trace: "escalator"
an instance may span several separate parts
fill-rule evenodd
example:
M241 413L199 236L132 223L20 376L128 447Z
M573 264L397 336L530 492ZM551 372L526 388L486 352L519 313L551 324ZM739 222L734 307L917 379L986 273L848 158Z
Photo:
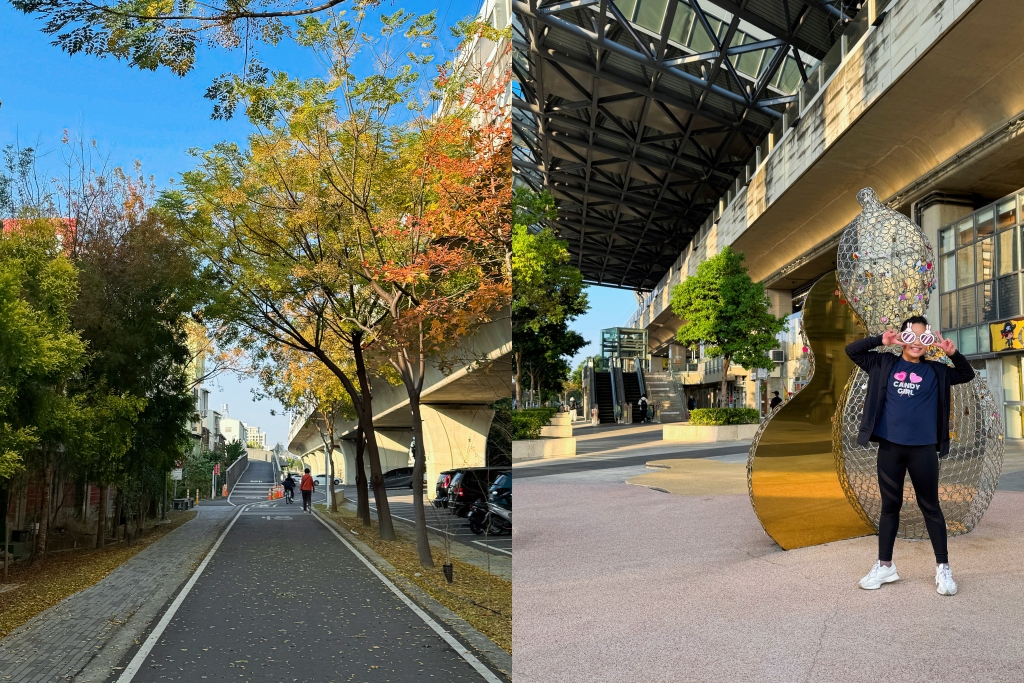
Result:
M600 423L614 423L615 419L613 393L610 372L606 371L594 371L594 380L595 400L598 410L598 414Z
M640 408L639 401L641 394L640 380L636 372L623 372L622 377L626 403L632 406L632 423L638 423L643 421L644 415Z

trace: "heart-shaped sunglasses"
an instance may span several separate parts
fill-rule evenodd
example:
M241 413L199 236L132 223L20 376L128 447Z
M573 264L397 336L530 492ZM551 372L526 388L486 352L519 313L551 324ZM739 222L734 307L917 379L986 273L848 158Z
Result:
M927 346L933 344L936 339L928 324L925 331L919 335L913 332L911 324L909 322L906 327L900 334L900 340L906 344L911 344L918 340L923 344Z

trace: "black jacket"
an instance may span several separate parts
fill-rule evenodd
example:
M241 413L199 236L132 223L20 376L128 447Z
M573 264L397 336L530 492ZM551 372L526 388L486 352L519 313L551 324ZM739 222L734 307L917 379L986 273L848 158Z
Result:
M853 342L846 347L846 352L850 359L869 375L864 411L857 439L858 445L867 446L871 440L877 440L873 433L876 424L883 411L887 392L888 378L900 356L887 352L872 352L873 349L882 345L882 336L878 335ZM968 382L975 378L975 371L959 350L950 357L953 367L937 361L922 360L936 375L938 382L939 413L937 422L938 430L936 442L940 457L949 453L950 386Z

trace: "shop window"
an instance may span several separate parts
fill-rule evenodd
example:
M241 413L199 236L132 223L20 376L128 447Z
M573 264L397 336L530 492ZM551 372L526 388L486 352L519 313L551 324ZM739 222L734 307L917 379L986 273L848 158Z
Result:
M1019 276L1016 274L998 279L998 302L999 318L1004 319L1020 315L1020 299L1018 281Z
M975 328L970 328L960 330L958 347L961 353L965 355L970 355L978 353L976 332L975 334Z
M1004 231L999 234L998 275L1005 275L1017 271L1018 267L1018 246L1017 231L1015 229Z
M972 326L977 323L977 311L974 288L963 289L959 291L959 306L958 327Z
M956 255L953 253L941 257L940 262L940 279L941 291L945 292L956 289Z
M1005 405L1005 422L1006 438L1019 439L1024 437L1024 406L1014 405Z
M1022 389L1021 378L1020 356L1007 356L1003 358L1002 367L1002 374L1003 400L1007 402L1018 402L1022 400Z
M997 208L998 218L998 228L1001 229L1011 226L1016 222L1016 200L1012 198L999 204Z
M992 279L994 276L994 246L992 236L984 239L979 240L976 246L976 272L978 281Z
M958 287L964 287L975 283L975 265L974 260L975 252L972 247L966 247L958 250L956 254L957 258L957 279Z
M953 250L955 245L954 240L953 229L952 225L939 231L939 250L940 254L943 254Z
M984 323L992 322L998 319L994 298L993 283L990 282L977 286L978 323Z
M973 216L957 224L957 241L960 246L970 244L974 239Z
M979 237L990 236L995 232L995 211L993 207L985 210L981 211L976 214L976 222L977 234Z
M988 326L979 326L977 329L978 348L977 353L986 353L990 352L990 334ZM983 374L981 379L984 379Z
M957 327L957 293L953 292L940 297L940 329L945 330Z

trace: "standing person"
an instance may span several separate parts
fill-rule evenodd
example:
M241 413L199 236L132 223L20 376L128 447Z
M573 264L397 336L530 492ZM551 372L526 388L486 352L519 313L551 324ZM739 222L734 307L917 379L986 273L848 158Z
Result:
M774 391L773 394L774 394L773 398L769 401L770 408L773 412L783 402L779 395L779 391Z
M687 410L691 411L697 408L697 402L694 396L691 395L688 399L687 406Z
M285 491L285 499L287 504L293 503L295 483L290 473L286 475L283 482L283 486Z
M645 394L642 394L638 402L639 408L641 412L642 417L641 422L647 422L648 401Z
M948 561L946 524L938 499L939 459L949 453L950 386L971 381L975 375L974 370L952 341L933 333L924 316L913 316L902 323L902 331L886 331L883 335L866 338L848 345L845 350L852 361L867 372L869 376L863 415L857 439L858 445L867 446L871 440L878 443L877 467L882 506L878 532L879 548L878 560L867 575L859 581L862 588L871 590L899 579L892 557L902 504L905 475L909 472L936 558L936 587L940 595L955 595L957 590ZM953 367L922 358L933 343L940 347L953 363ZM870 351L874 348L894 344L902 347L901 355Z
M303 477L301 478L300 487L303 504L303 512L311 512L311 497L314 489L315 483L310 473L310 468L305 468Z

